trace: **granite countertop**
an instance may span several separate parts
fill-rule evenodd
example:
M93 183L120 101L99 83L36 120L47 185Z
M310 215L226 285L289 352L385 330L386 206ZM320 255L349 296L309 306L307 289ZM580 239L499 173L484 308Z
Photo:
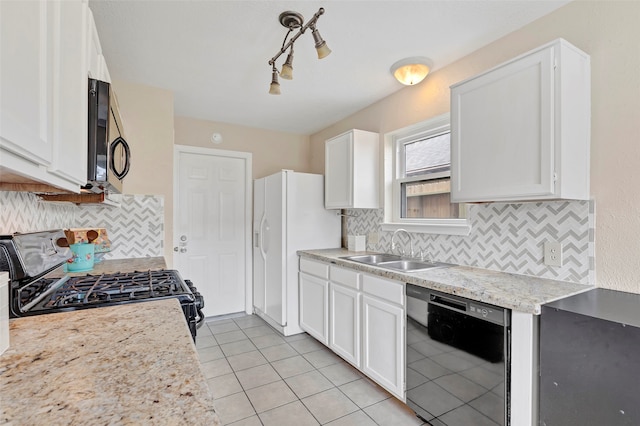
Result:
M405 273L381 268L347 260L339 257L368 253L349 251L345 249L324 249L320 250L302 250L297 252L300 256L327 262L395 280L413 284L424 287L511 309L517 311L536 315L541 313L541 305L593 289L594 286L494 271L464 266L454 266L411 273Z
M99 275L106 273L128 272L166 269L166 263L164 257L146 257L144 258L110 259L97 263L91 271L81 272L65 272L62 266L47 274L47 278L61 278L66 274L70 276Z
M177 298L164 300L26 317L12 320L10 326L11 347L0 357L0 422L15 425L159 424L219 425L219 421L204 376L201 371L198 356Z

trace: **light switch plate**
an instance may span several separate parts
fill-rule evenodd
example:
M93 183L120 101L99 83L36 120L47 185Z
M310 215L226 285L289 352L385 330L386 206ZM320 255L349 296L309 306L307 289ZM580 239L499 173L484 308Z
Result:
M544 264L548 266L554 266L558 267L562 266L563 261L562 244L558 242L544 242Z

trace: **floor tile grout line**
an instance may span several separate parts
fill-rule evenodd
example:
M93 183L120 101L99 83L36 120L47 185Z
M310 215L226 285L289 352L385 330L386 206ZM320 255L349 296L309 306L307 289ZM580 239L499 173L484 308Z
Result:
M230 365L232 372L232 373L240 385L241 388L243 393L244 393L245 397L251 406L253 410L253 414L242 419L235 420L237 421L235 422L251 417L252 415L256 415L262 424L262 422L259 417L256 408L247 394L242 383L238 377L236 373ZM228 363L227 357L225 354L225 359ZM224 422L223 425L224 426Z
M234 423L247 419L255 415L262 426L264 423L247 393L236 373L251 368L264 365L269 365L292 393L296 399L287 403L265 410L264 413L274 410L299 401L305 409L319 424L323 424L319 420L311 411L300 397L299 397L286 380L313 372L317 372L332 385L330 388L305 396L307 398L332 389L337 388L341 395L345 397L358 408L354 411L324 423L325 424L336 421L344 417L351 415L360 411L376 425L381 425L364 410L375 405L393 398L384 388L380 388L387 393L386 398L363 407L361 407L339 387L361 380L369 384L370 379L360 373L355 379L342 383L338 386L324 373L320 369L343 363L350 368L355 368L348 362L338 355L338 360L334 363L317 367L304 356L316 352L325 351L329 350L322 345L317 349L303 353L290 344L293 342L307 338L312 339L308 336L290 341L285 338L284 343L280 343L258 348L250 337L243 330L264 325L271 327L268 323L242 328L232 319L231 319L238 328L253 345L255 349L237 354L227 355L222 349L220 344L216 345L219 347L223 357L231 369L232 373L240 385L242 390L225 396L235 395L241 392L244 393L245 397L249 402L253 410L254 414L235 421ZM285 379L272 364L276 362L292 358L299 356L312 366L313 369L288 377ZM266 363L236 371L231 365L228 360L229 357L247 353L257 351L266 361ZM297 355L293 355L271 361L265 355L262 350L283 344L287 344ZM209 331L215 342L218 343L212 330L209 327ZM275 381L260 386L264 386L278 382ZM373 382L373 386L379 386ZM259 386L251 389L257 389Z
M304 354L301 353L292 346L293 350L300 356L313 367L313 370L304 372L296 375L285 378L278 371L272 364L272 362L267 360L269 365L271 366L276 373L280 379L289 389L296 398L296 400L300 402L314 419L320 424L322 424L305 403L302 398L299 397L286 380L286 379L299 376L308 373L312 371L316 371L322 375L328 382L332 384L332 388L328 389L329 390L335 388L339 391L346 397L335 384L304 357ZM296 402L291 400L291 402L274 407L269 410L265 410L265 412L279 408L291 403ZM258 413L250 399L248 395L246 395L255 411L259 419L260 417L260 413ZM324 390L311 395L304 396L306 398L326 391L328 390ZM245 395L247 391L244 387L240 381L240 385L245 393ZM361 408L347 397L359 410ZM268 385L276 382L272 382L267 384L259 386L259 387ZM264 357L259 347L258 350ZM323 350L322 347L316 351ZM335 418L331 421L336 420ZM259 388L257 387L252 389ZM310 351L309 353L314 351Z
M296 377L315 371L322 375L332 386L331 388L327 389L305 396L304 398L308 398L310 397L335 388L345 397L357 407L357 410L351 413L345 414L347 415L352 414L358 411L361 411L370 418L370 417L364 410L364 409L381 402L387 400L392 396L388 396L382 400L369 405L365 407L361 407L340 389L339 386L341 386L358 381L359 380L364 380L364 377L358 377L353 380L337 385L325 374L307 360L304 356L305 354L299 354L295 356L300 356L308 362L312 366L314 370L303 372L299 374L285 378L278 372L276 368L272 366L272 362L267 360L267 363L273 368L276 373L285 384L291 391L298 401L300 401L310 413L318 423L322 424L313 414L304 402L302 398L299 397L286 380L291 378ZM240 384L242 390L253 407L255 412L258 418L260 413L258 413L246 392L249 390L254 389L271 384L276 382L265 383L266 384L249 389L245 389L242 383L239 379L236 374L236 370L231 367L236 378ZM350 367L353 368L349 363L340 358L338 362L321 367L322 368L329 367L338 364L339 362L343 362ZM269 411L283 406L288 404L288 403L280 405L264 412ZM237 371L242 371L247 369L257 367L255 366L240 370ZM316 351L322 351L326 349L321 348ZM260 350L261 349L256 350L264 356ZM306 353L317 352L315 351L311 351ZM337 418L330 421L336 421L338 418ZM226 355L224 359L228 358Z

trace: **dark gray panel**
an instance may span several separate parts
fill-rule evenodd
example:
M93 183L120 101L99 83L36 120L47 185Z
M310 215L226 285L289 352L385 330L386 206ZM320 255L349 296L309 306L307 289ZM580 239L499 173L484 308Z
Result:
M640 294L635 294L599 288L553 302L546 305L547 306L592 317L634 326L640 328Z
M593 425L640 425L640 420L640 336L640 328L600 319L543 305L541 318L540 339L540 425L552 426Z

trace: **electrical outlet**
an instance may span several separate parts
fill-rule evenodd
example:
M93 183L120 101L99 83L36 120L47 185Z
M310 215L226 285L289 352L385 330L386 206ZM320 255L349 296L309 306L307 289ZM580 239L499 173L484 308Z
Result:
M368 242L370 245L374 245L378 244L379 240L379 237L378 232L374 231L370 231L368 235Z
M562 266L563 260L563 255L562 251L563 247L561 243L557 242L544 242L544 264L550 266L554 266L558 267Z

